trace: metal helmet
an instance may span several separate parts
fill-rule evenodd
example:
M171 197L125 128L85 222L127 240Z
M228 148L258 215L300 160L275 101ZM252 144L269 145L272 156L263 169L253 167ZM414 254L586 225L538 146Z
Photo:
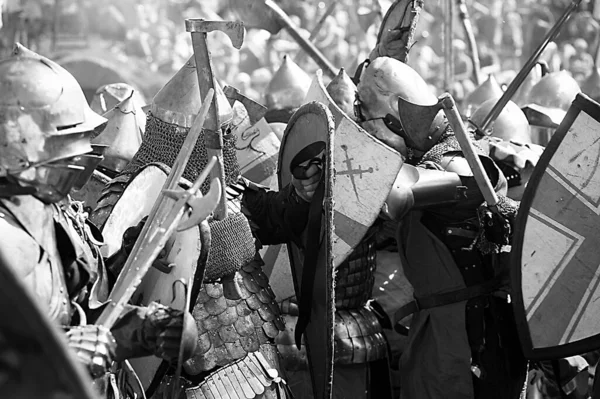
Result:
M133 94L133 106L141 109L142 106L146 104L146 101L139 91L132 86L126 83L112 83L101 86L97 89L91 102L90 106L93 111L101 115L107 113L121 102ZM143 112L136 113L137 118L143 133L145 125L145 114Z
M63 198L69 191L80 173L85 167L77 164L83 160L81 155L92 152L90 138L94 131L101 130L105 125L106 119L94 113L89 107L81 88L73 76L57 64L29 50L17 47L13 57L0 61L0 177L5 177L36 188L38 197L47 202L55 202Z
M269 110L274 109L279 109L296 108L303 104L307 93L312 81L309 75L304 71L285 54L281 65L272 78L267 87L266 94L266 105Z
M186 138L201 107L201 101L195 60L192 56L185 65L175 74L155 96L151 105L147 112L146 127L140 147L131 161L123 170L123 174L134 173L141 168L151 163L162 163L172 167L176 158L180 151ZM214 87L223 137L223 149L226 183L232 183L239 178L239 167L236 156L235 136L229 132L233 115L232 108L215 78ZM208 163L208 154L205 144L204 131L202 131L189 161L183 174L184 178L190 181L195 181ZM207 180L201 188L203 193L207 193L211 183Z
M531 143L531 135L528 121L523 111L514 102L509 101L495 121L490 125L491 136L500 138L506 141L512 141L527 144ZM480 107L479 106L468 120L476 126L481 126L484 120L498 101L492 98L486 101Z
M100 144L109 146L104 153L104 158L100 165L114 172L121 172L134 156L142 143L143 127L139 125L139 113L143 114L143 110L135 105L134 92L133 89L126 98L110 110L103 115L108 121L106 127L102 133L91 140L93 144Z
M556 125L563 119L572 102L581 90L577 82L571 76L568 71L562 71L550 73L543 77L531 90L527 107L538 113L545 115Z
M378 57L368 65L361 76L361 80L357 87L359 103L356 111L361 114L356 116L362 121L378 119L383 119L389 129L403 138L409 148L421 151L427 151L436 144L444 131L443 127L445 117L443 111L437 106L438 100L422 77L408 65L390 57Z
M499 84L493 75L490 74L487 80L481 84L465 98L463 105L464 114L467 118L471 116L477 108L481 106L485 102L490 99L498 99L502 96L503 92Z
M357 87L342 67L334 79L327 85L326 89L332 99L351 119L355 120L354 108L354 104L356 97Z

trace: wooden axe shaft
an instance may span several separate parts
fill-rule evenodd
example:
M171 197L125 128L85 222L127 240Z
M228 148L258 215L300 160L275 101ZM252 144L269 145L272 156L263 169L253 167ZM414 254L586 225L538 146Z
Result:
M488 206L492 208L496 206L499 201L497 195L477 154L460 116L453 98L447 93L441 101L445 113L459 143L462 151L473 173L476 182Z

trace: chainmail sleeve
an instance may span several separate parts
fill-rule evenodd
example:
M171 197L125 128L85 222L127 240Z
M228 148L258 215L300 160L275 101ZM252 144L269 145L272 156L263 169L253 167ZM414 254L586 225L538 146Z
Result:
M270 191L247 182L242 201L242 211L250 221L250 225L254 235L262 244L267 245L279 244L292 241L299 242L298 237L304 229L308 216L310 204L297 196L292 185L288 185L278 192Z

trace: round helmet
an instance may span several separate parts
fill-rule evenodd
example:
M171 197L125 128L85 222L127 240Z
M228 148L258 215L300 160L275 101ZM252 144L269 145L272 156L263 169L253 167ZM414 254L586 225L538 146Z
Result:
M83 167L76 167L74 159L80 155L91 152L90 137L94 132L102 129L106 123L105 119L91 111L81 88L74 77L56 63L27 50L7 59L0 61L0 177L8 177L37 188L39 198L50 202L57 201L66 195Z
M388 57L379 57L372 61L361 75L361 80L357 87L358 91L358 106L356 110L358 119L363 122L371 120L382 119L390 131L402 137L409 148L421 151L427 151L437 143L443 131L440 127L444 118L442 110L432 108L438 103L437 97L431 92L427 83L414 69L398 60ZM407 115L408 110L411 114L410 120L401 118L401 113Z
M491 136L499 138L506 141L513 141L526 144L532 142L529 124L524 112L513 102L509 101L494 122L490 125ZM476 126L481 126L484 120L498 101L493 98L486 101L479 107L475 111L468 120Z
M529 97L529 103L552 109L561 109L566 112L575 98L580 91L580 88L577 82L572 78L568 72L564 71L550 73L543 77L531 90Z

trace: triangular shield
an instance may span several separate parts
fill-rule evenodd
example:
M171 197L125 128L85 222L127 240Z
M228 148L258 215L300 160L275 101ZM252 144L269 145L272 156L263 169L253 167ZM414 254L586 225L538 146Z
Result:
M525 355L531 359L561 358L583 353L600 348L600 251L600 134L600 105L583 94L578 94L539 161L530 179L522 200L517 220L512 255L512 276L517 324Z

